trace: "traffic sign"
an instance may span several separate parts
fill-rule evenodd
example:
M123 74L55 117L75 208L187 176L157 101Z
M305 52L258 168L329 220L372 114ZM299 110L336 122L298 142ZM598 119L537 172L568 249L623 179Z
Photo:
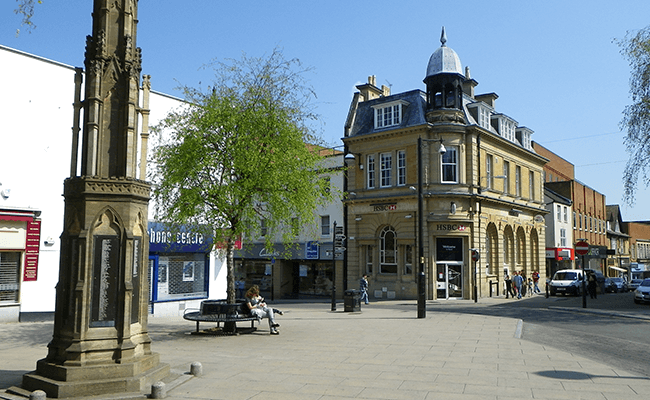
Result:
M588 242L584 241L580 241L575 244L575 250L576 254L581 255L585 255L587 254L589 250L589 246Z
M478 250L476 249L471 249L471 257L474 262L478 262L480 258L480 255Z

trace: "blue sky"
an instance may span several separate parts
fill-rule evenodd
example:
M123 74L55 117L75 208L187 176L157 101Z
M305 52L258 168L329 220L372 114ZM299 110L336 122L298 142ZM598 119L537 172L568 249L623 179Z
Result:
M250 56L262 56L281 46L286 58L297 58L315 70L308 77L318 96L318 112L322 118L324 140L331 145L340 145L344 123L355 85L366 82L368 75L376 75L378 85L391 86L393 93L424 88L423 80L429 57L439 46L441 27L446 26L449 47L457 52L463 65L470 67L472 77L479 82L477 93L497 92L496 109L536 132L532 139L575 164L577 179L607 196L607 204L621 204L624 220L650 220L650 190L640 187L635 207L622 204L622 173L628 158L619 126L622 111L629 102L629 67L613 41L650 24L650 2L646 0L498 1L381 0L313 1L305 0L229 1L207 0L140 0L137 44L143 50L143 73L152 75L152 88L179 97L178 85L205 86L211 84L212 70L201 68L213 59L240 58L243 52ZM91 34L92 0L46 0L36 6L35 29L29 34L24 28L16 35L21 19L13 13L17 2L5 0L0 3L0 44L74 66L83 66L85 36Z

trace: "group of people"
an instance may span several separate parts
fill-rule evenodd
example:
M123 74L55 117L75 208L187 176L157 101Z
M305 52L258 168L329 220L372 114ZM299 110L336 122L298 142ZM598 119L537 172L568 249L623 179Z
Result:
M526 278L526 277L523 271L518 272L516 270L512 279L507 273L504 278L506 287L505 293L507 299L510 296L520 299L528 294L530 297L535 293L540 293L541 291L538 286L539 278L538 270L533 272L532 277Z

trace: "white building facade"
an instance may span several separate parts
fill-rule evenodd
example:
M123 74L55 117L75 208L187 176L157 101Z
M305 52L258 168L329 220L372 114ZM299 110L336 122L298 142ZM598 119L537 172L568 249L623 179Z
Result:
M71 170L73 107L75 91L75 68L0 45L0 107L4 116L0 122L2 137L0 170L0 322L27 320L53 313L55 305L55 287L58 281L59 261L59 237L63 230L64 201L63 196L63 181L76 172ZM207 251L207 260L204 265L204 289L186 296L180 293L174 298L161 300L150 308L156 315L179 315L187 308L198 308L201 300L207 298L225 298L226 282L224 263L217 253ZM181 100L161 93L151 92L149 96L149 124L154 125L164 117L168 111L182 104ZM172 279L173 271L169 271L164 279ZM161 276L151 276L156 283ZM152 293L156 292L156 285L152 286ZM154 271L151 259L150 271Z

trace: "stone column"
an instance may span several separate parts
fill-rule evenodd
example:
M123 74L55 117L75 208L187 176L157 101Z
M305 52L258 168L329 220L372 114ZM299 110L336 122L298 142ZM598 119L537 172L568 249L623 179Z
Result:
M46 357L37 362L36 372L24 375L23 388L30 390L43 390L51 398L62 398L147 391L154 383L169 375L169 366L159 363L159 355L152 352L147 327L148 290L147 286L148 244L147 227L150 184L137 178L137 119L141 58L140 48L136 48L137 0L95 0L93 11L93 33L87 39L85 64L86 68L83 132L81 148L81 176L76 176L77 149L73 148L71 175L64 183L65 211L53 337Z

